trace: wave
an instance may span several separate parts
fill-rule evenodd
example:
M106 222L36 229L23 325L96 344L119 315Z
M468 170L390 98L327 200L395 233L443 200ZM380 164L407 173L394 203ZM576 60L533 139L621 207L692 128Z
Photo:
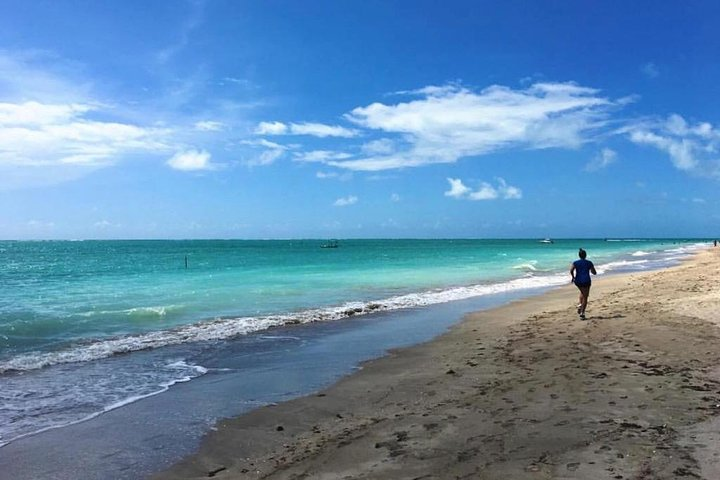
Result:
M514 269L533 272L537 271L537 267L536 266L538 262L535 260L533 260L528 262L519 264L512 267Z
M634 252L630 255L634 257L646 256L651 255L651 253L640 250L635 252Z
M93 310L80 313L76 315L84 317L104 316L113 315L123 315L133 317L164 317L170 312L182 309L183 305L160 305L158 306L151 306L114 310Z
M623 260L611 262L598 267L597 268L598 273L601 274L609 272L620 269L626 269L630 267L638 267L642 268L641 266L648 263L650 261L642 259L644 260Z
M48 352L33 352L17 356L0 363L0 373L34 370L58 364L92 361L116 355L192 342L222 340L269 329L273 327L337 320L377 312L427 306L480 296L537 288L557 286L568 282L564 274L520 278L499 283L475 285L407 294L370 302L348 302L340 306L305 310L293 313L272 315L216 319L170 329L85 342L60 351Z
M54 407L62 407L69 400L63 395L55 406L49 398L54 398L57 394L52 385L67 393L66 385L55 384L51 381L47 382L40 401L31 401L21 395L13 395L13 385L17 391L21 387L25 392L23 385L6 384L3 398L5 411L0 413L0 424L5 428L0 428L0 449L14 441L43 432L84 422L116 409L143 399L166 392L175 384L188 382L207 373L208 369L200 365L190 364L183 359L164 365L155 373L156 377L150 379L148 375L133 378L146 383L133 386L135 392L127 397L104 403L113 394L94 384L82 385L82 403L87 406L98 402L96 410L91 413L84 413L48 422L47 417L48 411ZM20 422L6 416L9 411L22 412Z

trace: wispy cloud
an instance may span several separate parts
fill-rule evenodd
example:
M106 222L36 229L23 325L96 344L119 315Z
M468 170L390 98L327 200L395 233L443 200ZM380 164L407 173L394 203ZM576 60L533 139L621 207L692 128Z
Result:
M223 122L215 121L199 121L194 124L194 129L201 131L220 131L225 130L226 126Z
M651 146L667 154L677 169L691 173L720 178L720 162L718 158L718 151L720 147L720 131L707 122L693 124L689 123L680 115L674 114L663 120L642 122L622 129L635 144Z
M318 123L292 123L288 124L277 122L260 122L255 129L254 133L257 135L305 135L323 138L326 137L334 137L351 138L358 135L357 130L335 125L329 125Z
M369 142L365 144L361 147L362 153L368 155L381 155L390 154L395 151L395 142L386 138L375 140Z
M29 101L36 101L42 103L67 103L86 102L93 84L84 79L80 73L81 67L71 62L65 61L48 51L16 51L12 52L0 49L0 92L2 92L2 99L9 102L22 103Z
M661 74L658 68L653 62L649 62L641 66L641 72L646 76L651 79L657 78Z
M359 199L355 196L354 195L350 195L346 197L339 198L335 201L333 205L339 207L349 206L357 203Z
M284 155L286 151L291 149L293 147L289 146L283 145L263 139L259 139L255 140L250 140L242 141L241 144L247 145L253 147L264 148L264 150L258 154L253 155L248 159L243 162L246 166L252 167L263 166L267 166L272 164Z
M507 184L505 180L501 178L496 179L497 185L494 186L486 182L480 182L478 188L474 190L464 184L461 179L447 178L451 188L443 194L447 196L458 199L475 200L518 199L522 199L522 192L519 188Z
M395 93L412 98L395 103L375 103L353 109L342 117L356 128L316 123L259 122L254 130L255 135L309 135L317 137L355 138L360 136L379 137L359 145L349 142L338 149L336 141L334 154L317 153L328 150L314 150L304 154L298 151L294 158L320 162L339 168L357 171L378 171L454 162L467 157L476 157L510 149L537 149L554 148L575 149L608 134L612 113L636 98L632 97L612 99L602 96L600 90L571 83L542 82L518 89L497 85L478 91L454 83Z
M327 172L320 171L316 172L316 178L323 179L336 178L340 175L336 172Z
M156 128L149 128L121 122L93 120L94 113L112 114L111 110L100 105L84 104L47 104L34 101L21 103L0 103L0 165L17 165L26 166L72 164L80 164L94 166L111 164L119 157L136 152L162 152L169 148L165 140L169 130Z
M187 122L186 115L154 108L146 110L132 103L115 100L103 100L103 95L95 90L93 83L84 80L85 69L47 52L11 52L0 50L0 190L52 184L79 178L97 169L114 165L138 156L160 159L168 157L173 152L180 152L168 165L185 170L214 169L219 165L202 161L203 155L198 156L192 161L181 154L194 149L195 140L204 139L213 143L216 133L227 124L214 120Z
M156 54L157 60L161 63L166 63L179 53L189 44L192 33L202 25L204 18L204 12L205 2L198 1L186 3L191 9L185 20L177 31L178 34L176 42L163 49Z
M437 163L452 163L461 158L482 155L509 148L541 149L546 148L577 148L593 139L595 134L605 125L611 111L623 102L600 97L598 90L569 83L537 83L526 89L518 90L496 85L477 92L455 85L425 87L410 93L420 98L395 104L374 103L368 106L356 108L344 116L347 120L361 127L394 136L391 140L395 149L391 151L388 142L384 151L364 149L365 156L345 161L331 162L334 166L355 170L375 171L419 166Z
M304 152L299 152L295 154L294 160L302 162L320 162L325 163L331 160L340 160L352 157L352 155L342 152L338 152L323 150L314 150L316 151Z
M284 155L284 149L269 149L271 150L266 150L255 156L245 161L244 164L249 167L266 166L273 164L277 160Z
M340 181L347 181L352 180L353 176L352 172L345 172L343 173L333 172L318 171L316 174L316 178L321 179L336 179Z
M608 148L603 148L591 161L586 164L585 170L589 172L595 172L604 169L615 161L617 157L617 153L613 150Z

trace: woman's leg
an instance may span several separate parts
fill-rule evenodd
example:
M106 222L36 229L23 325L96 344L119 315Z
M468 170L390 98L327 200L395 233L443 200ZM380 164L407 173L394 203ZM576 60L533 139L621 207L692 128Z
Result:
M578 287L580 290L580 301L581 305L580 310L581 310L580 314L584 316L587 305L587 302L589 297L590 285L586 286Z

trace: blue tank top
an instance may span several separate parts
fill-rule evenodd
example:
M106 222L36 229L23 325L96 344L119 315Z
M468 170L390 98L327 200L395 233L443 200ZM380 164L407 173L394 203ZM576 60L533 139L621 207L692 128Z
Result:
M580 285L587 284L591 284L590 270L595 267L592 262L586 259L580 259L573 262L575 269L575 283Z

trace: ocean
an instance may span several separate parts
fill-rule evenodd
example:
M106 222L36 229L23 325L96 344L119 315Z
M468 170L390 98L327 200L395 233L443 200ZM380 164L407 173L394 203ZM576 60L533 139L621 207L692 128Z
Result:
M568 269L579 247L585 248L600 274L663 268L676 263L707 242L690 239L564 239L545 244L534 240L340 240L335 248L322 248L326 240L246 241L234 240L132 241L0 241L0 447L43 431L67 427L169 391L179 384L191 382L210 373L221 376L256 361L257 344L264 343L281 359L284 342L307 334L292 335L308 324L343 323L345 329L381 315L387 331L392 331L393 312L415 312L434 305L511 294L514 298L569 283ZM232 349L233 359L205 362L208 352ZM299 384L285 394L303 394L316 387ZM254 389L253 398L267 398L261 394L262 384Z

